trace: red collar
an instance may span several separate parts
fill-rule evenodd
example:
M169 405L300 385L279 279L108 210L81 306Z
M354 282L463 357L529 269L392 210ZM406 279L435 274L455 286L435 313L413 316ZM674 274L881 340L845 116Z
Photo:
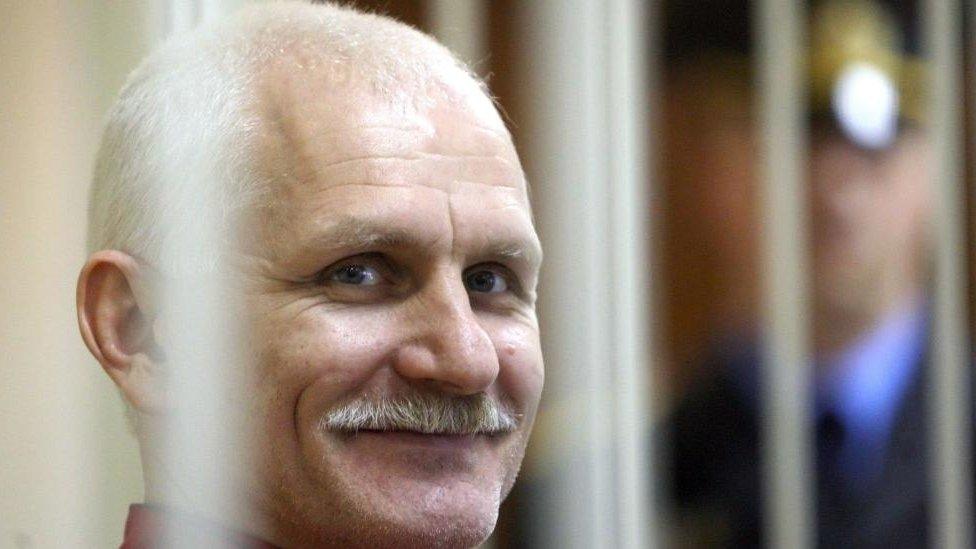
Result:
M125 528L124 539L119 549L152 549L159 546L165 529L176 527L195 547L219 547L239 549L281 549L276 546L245 534L231 530L208 521L170 509L147 504L134 504L130 506Z

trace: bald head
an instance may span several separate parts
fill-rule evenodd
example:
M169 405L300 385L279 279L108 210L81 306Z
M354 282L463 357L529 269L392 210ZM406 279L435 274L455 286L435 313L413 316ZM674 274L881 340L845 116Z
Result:
M180 232L202 219L235 220L238 212L268 198L268 173L260 167L268 157L269 136L282 137L305 103L322 104L322 97L330 97L332 107L317 113L317 131L325 131L332 118L366 99L403 114L422 113L438 102L461 103L484 114L484 119L499 131L506 132L481 82L452 54L423 33L386 17L328 4L314 5L301 2L278 2L251 6L214 26L175 37L147 58L130 76L108 116L94 174L89 215L89 250L119 249L156 264L165 256L169 270L198 269L213 250L187 248L188 235ZM223 223L214 230L230 231L232 223Z

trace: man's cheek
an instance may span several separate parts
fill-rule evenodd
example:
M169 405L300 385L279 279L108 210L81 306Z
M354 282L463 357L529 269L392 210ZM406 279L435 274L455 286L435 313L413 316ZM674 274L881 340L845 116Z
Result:
M302 400L298 405L320 413L349 398L353 398L377 381L377 372L388 366L390 357L402 342L394 326L388 320L390 315L374 314L348 310L340 312L324 312L305 322L294 326L290 333L285 333L274 343L276 360L266 368L275 371L276 384L282 391L291 393Z
M498 356L500 365L498 382L506 396L513 399L527 411L534 408L540 397L544 379L544 370L538 331L532 327L520 325L510 326L509 325L496 326L492 337Z
M353 309L334 311L320 308L305 311L300 316L289 318L278 318L270 317L265 320L267 327L263 332L264 344L277 359L263 366L283 374L297 374L312 373L316 370L339 366L338 362L357 362L352 360L376 347L388 326L382 314L364 312Z

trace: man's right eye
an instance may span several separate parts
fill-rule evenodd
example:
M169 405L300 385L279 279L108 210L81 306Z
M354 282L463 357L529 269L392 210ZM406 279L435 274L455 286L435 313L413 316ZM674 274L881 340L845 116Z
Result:
M393 283L394 279L391 269L385 258L380 254L369 253L345 258L320 271L316 278L316 284L335 288L364 289L375 287L388 286Z
M382 277L378 271L372 267L360 264L348 264L339 267L331 271L327 278L329 281L341 284L361 286L374 286L382 283Z

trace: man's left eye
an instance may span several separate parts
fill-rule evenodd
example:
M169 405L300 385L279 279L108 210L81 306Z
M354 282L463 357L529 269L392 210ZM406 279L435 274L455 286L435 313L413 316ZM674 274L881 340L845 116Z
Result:
M469 291L481 293L500 293L508 290L508 283L505 277L501 274L489 269L479 269L465 275L464 279L465 285Z
M338 268L331 273L330 278L332 281L348 285L371 286L379 284L381 280L381 276L376 269L368 266L356 264L350 264Z

